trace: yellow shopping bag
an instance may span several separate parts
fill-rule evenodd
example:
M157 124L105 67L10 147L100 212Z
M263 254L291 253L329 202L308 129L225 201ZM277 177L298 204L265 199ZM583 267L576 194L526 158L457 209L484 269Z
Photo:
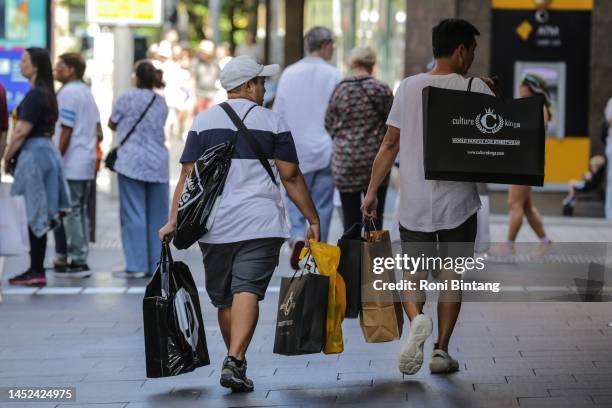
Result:
M340 260L340 250L338 246L331 245L310 240L309 247L302 250L301 259L310 251L315 261L318 270L320 274L329 277L328 309L326 323L326 337L324 350L324 354L340 353L344 350L342 330L342 323L344 319L346 310L346 288L344 280L337 271Z

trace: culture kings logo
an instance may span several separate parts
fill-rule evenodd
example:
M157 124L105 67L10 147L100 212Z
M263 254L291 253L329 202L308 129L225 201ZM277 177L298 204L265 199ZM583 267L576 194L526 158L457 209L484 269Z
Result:
M457 118L452 118L451 123L456 126L475 126L482 134L495 134L505 127L517 128L521 127L519 122L515 122L505 119L491 108L485 108L484 112L479 113L472 119L461 116Z

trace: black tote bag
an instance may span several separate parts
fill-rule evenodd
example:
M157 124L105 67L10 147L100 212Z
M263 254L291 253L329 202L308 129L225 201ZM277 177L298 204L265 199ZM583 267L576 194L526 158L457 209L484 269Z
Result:
M361 248L363 240L362 235L362 223L356 223L348 230L344 234L338 241L338 245L341 254L338 272L344 279L346 288L346 309L345 318L358 318L361 307Z
M543 110L543 97L539 96L510 100L506 100L480 93L429 87L423 88L423 139L425 180L463 181L543 186L544 176L545 132Z
M173 262L168 243L163 242L160 262L156 271L146 288L143 307L146 365L147 377L152 378L174 376L190 372L199 367L210 364L205 336L204 327L197 289L192 276L186 264L179 262Z
M273 353L287 355L298 355L316 353L320 353L325 345L327 309L328 305L329 277L314 273L304 273L300 276L289 278L282 278L279 299L274 346Z

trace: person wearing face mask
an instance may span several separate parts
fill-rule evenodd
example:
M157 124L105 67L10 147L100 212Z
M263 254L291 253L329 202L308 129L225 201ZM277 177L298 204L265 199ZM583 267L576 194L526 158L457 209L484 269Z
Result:
M369 186L361 208L364 217L377 218L377 192L391 169L398 154L400 158L400 202L398 210L399 226L403 252L413 257L425 256L452 256L473 257L477 227L477 214L480 204L476 183L470 182L435 181L425 179L423 163L423 114L422 91L427 86L466 91L470 80L466 76L474 60L479 32L473 25L463 19L445 19L432 29L432 41L435 66L428 72L408 77L402 81L395 96L387 121L388 128L373 165ZM425 294L417 291L410 291L410 297L402 303L410 322L410 332L400 351L398 370L405 374L414 374L421 368L423 361L423 346L433 329L432 319L423 313ZM456 299L456 291L450 301L447 291L441 291L438 303L438 336L429 366L431 373L449 373L459 370L459 364L448 352L450 339L461 308L461 299ZM492 81L475 78L471 86L471 91L493 95L488 85ZM429 269L413 271L417 279L426 279ZM461 244L461 253L450 252L449 242ZM437 279L444 281L446 274L453 274L449 279L457 279L452 271L442 270ZM437 244L440 248L439 254L428 252L434 251Z

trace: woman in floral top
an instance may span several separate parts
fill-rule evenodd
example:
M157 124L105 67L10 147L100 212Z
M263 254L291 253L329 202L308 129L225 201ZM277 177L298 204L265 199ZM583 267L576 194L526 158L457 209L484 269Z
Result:
M366 191L369 183L372 166L386 131L386 120L393 101L393 95L390 87L372 77L373 68L376 62L376 54L371 47L357 47L352 51L350 59L352 74L337 85L329 102L324 125L334 141L332 161L332 170L336 186L340 192L341 197L345 230L349 229L353 224L361 222L362 216L360 209L362 196ZM378 204L376 225L378 229L382 228L385 199L388 182L384 182L378 191Z

